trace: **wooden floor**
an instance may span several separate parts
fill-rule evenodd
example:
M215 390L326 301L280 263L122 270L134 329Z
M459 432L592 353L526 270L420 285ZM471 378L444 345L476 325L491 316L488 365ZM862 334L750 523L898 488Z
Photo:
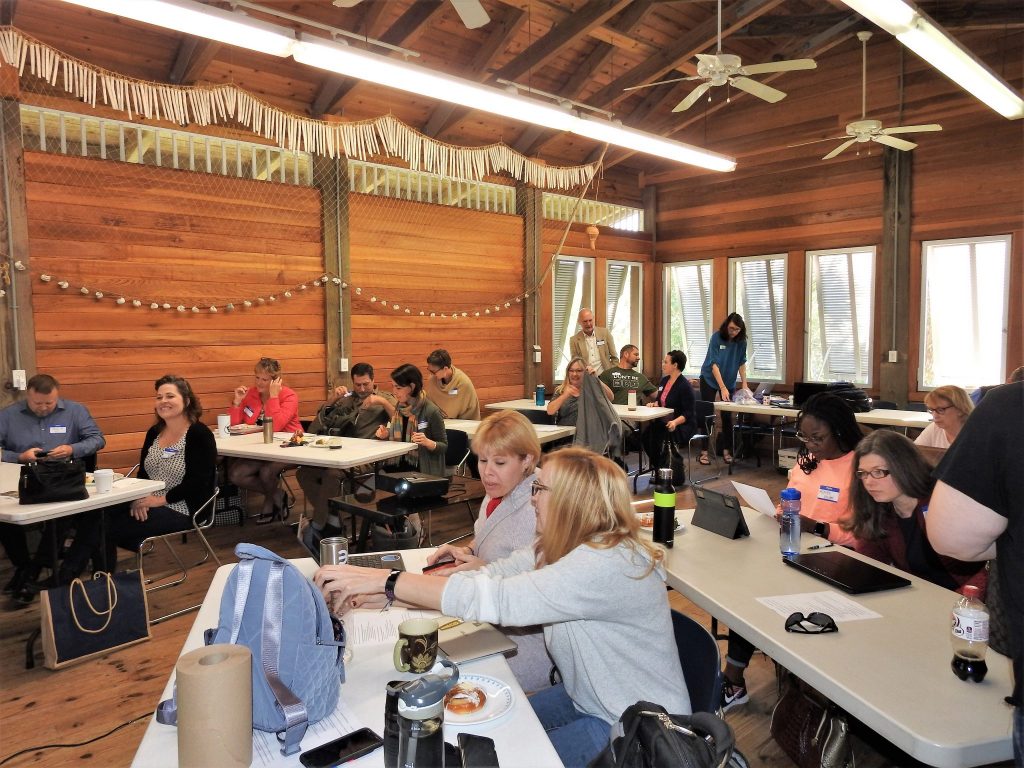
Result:
M6 766L47 765L129 766L195 615L190 613L152 627L152 640L106 657L56 672L41 668L41 654L36 669L24 670L24 640L39 623L39 600L25 609L0 604L0 759L22 750L31 751L9 762ZM757 653L746 676L752 702L731 711L726 718L736 732L738 745L753 766L788 766L793 764L775 747L769 733L771 710L777 700L774 664ZM213 528L210 540L223 562L232 562L234 545L241 540L264 545L290 558L305 554L293 537L292 530L277 523L260 526L249 523L243 528L231 526ZM193 573L184 585L152 595L149 608L154 615L201 601L215 567L209 563ZM785 485L785 477L768 467L739 466L733 477L762 486L775 498ZM450 539L468 526L464 512L460 510L434 518L434 541ZM858 766L913 765L909 758L886 756L861 741L857 746ZM710 618L678 593L671 593L671 604L710 626ZM39 746L92 740L136 718L136 722L90 744L59 749L31 750ZM691 490L680 493L680 506L693 505ZM11 576L6 560L0 570L0 584ZM726 487L727 478L708 482L708 488ZM645 481L641 481L639 497L649 496ZM503 768L518 767L503 759Z

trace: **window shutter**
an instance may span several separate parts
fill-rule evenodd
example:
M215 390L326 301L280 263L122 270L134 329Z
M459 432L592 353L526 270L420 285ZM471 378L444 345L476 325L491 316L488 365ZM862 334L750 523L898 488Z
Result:
M734 305L743 317L747 328L749 350L747 365L748 379L782 380L783 376L785 332L785 285L786 257L765 257L761 258L733 260L733 291Z

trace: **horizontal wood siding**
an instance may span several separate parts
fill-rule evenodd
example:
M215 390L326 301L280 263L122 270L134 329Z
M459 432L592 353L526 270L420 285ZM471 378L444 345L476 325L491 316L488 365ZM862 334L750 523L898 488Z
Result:
M203 421L210 424L230 405L233 388L252 383L252 364L264 354L281 360L286 384L298 392L302 415L312 415L326 390L323 293L312 287L289 298L245 310L241 299L271 295L314 278L323 270L319 196L316 190L96 160L26 152L27 197L38 370L53 374L62 383L61 394L88 405L108 440L99 465L120 468L135 464L145 431L153 422L153 382L168 371L188 378L205 409ZM150 309L148 300L141 308L115 304L110 298L122 295L161 302L218 305L218 313ZM107 294L103 301L79 294L78 286ZM230 299L238 307L234 313L222 309ZM61 291L57 280L68 280L72 287ZM41 273L53 276L49 283L39 280Z
M521 397L524 390L523 350L524 331L522 305L513 301L507 310L503 304L523 291L523 226L521 217L354 194L349 196L350 243L350 282L361 292L347 291L352 331L351 363L363 361L373 365L382 388L390 390L389 372L404 362L415 364L427 376L426 357L435 348L446 348L456 366L472 379L482 404Z

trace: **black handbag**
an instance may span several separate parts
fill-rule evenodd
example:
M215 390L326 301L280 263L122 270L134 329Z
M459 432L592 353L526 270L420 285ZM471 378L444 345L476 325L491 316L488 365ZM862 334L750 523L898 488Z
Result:
M666 436L663 441L661 448L659 462L659 468L671 468L673 475L673 483L676 487L685 485L685 459L679 446L671 436Z
M23 505L83 500L88 498L86 487L86 471L84 463L76 458L65 460L44 460L22 465L19 483L19 503Z
M773 711L770 729L771 735L791 760L800 768L848 768L854 764L852 745L848 722L840 709L812 689L807 688L794 676L790 675L784 693Z
M57 669L93 658L150 639L148 607L140 570L110 574L100 571L90 580L74 579L70 584L45 590L41 594L41 631L45 666L50 669Z
M666 765L675 768L719 768L730 763L734 751L735 739L731 728L724 720L710 713L696 713L692 715L670 715L662 706L641 700L625 710L617 723L612 726L608 745L590 764L589 768L661 768Z

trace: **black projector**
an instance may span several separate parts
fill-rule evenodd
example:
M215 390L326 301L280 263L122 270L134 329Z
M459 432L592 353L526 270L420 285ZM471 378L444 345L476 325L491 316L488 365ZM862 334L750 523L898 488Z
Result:
M379 473L376 478L376 487L380 490L391 492L397 497L408 499L435 497L443 496L449 490L450 478L429 475L419 472L412 471L406 472Z

